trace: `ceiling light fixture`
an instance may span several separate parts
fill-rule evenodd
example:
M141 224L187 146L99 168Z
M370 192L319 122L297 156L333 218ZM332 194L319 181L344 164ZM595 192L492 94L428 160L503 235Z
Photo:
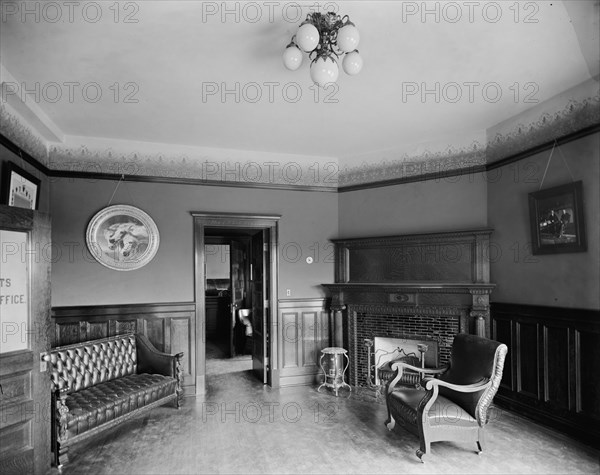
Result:
M283 57L284 65L290 70L297 70L303 62L303 51L309 54L311 60L310 73L312 79L318 86L323 87L327 84L336 82L339 75L339 68L336 60L343 55L342 67L348 75L357 75L363 67L363 60L356 48L360 40L359 31L346 14L343 18L331 11L325 14L317 12L308 14L306 19L301 25L284 52Z

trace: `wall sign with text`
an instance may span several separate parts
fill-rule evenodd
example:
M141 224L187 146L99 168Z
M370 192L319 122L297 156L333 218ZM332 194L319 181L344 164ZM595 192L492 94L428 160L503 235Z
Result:
M28 348L28 337L32 332L28 330L29 320L29 272L28 233L22 232L0 230L1 259L0 264L0 353L22 350Z

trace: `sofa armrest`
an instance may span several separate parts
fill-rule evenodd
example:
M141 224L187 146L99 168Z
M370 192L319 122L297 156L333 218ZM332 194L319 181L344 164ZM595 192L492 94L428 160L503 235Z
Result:
M136 343L137 361L138 373L143 373L160 374L166 376L176 377L176 373L175 362L178 356L159 351L150 341L145 335L136 334Z
M145 335L141 334L135 334L136 340L137 364L139 373L146 373L159 374L172 377L176 379L177 383L178 407L179 407L179 401L183 394L183 381L182 360L184 353L182 352L173 355L161 352L155 347Z

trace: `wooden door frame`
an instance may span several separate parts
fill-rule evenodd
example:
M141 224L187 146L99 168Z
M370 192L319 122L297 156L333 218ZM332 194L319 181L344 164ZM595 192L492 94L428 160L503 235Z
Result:
M206 332L205 291L204 287L205 277L205 227L228 229L247 228L260 230L265 229L269 230L271 262L268 271L271 275L269 293L269 352L267 356L269 360L269 379L273 388L280 387L278 349L279 344L278 325L278 225L281 215L262 215L233 213L191 212L194 222L194 281L196 325L196 395L204 395L206 387Z
M0 229L10 231L27 233L27 245L29 249L26 254L29 263L28 318L26 331L28 339L28 348L2 354L2 358L10 358L24 364L20 369L28 368L32 365L30 376L30 395L22 386L23 393L14 397L20 423L30 422L30 444L33 448L33 461L30 453L18 454L16 459L17 467L25 473L46 473L50 470L51 454L50 432L51 394L50 376L40 364L41 355L50 349L50 335L53 330L50 318L50 292L51 264L50 255L45 252L51 248L51 222L49 214L0 204ZM10 368L0 364L0 375L4 377ZM13 386L18 392L18 383Z

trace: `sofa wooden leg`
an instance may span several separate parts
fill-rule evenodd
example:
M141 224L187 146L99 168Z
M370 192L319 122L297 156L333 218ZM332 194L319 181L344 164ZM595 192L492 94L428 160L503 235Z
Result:
M63 466L67 464L69 460L68 453L68 447L61 446L61 444L57 444L57 452L55 455L56 463L58 470L62 470Z

